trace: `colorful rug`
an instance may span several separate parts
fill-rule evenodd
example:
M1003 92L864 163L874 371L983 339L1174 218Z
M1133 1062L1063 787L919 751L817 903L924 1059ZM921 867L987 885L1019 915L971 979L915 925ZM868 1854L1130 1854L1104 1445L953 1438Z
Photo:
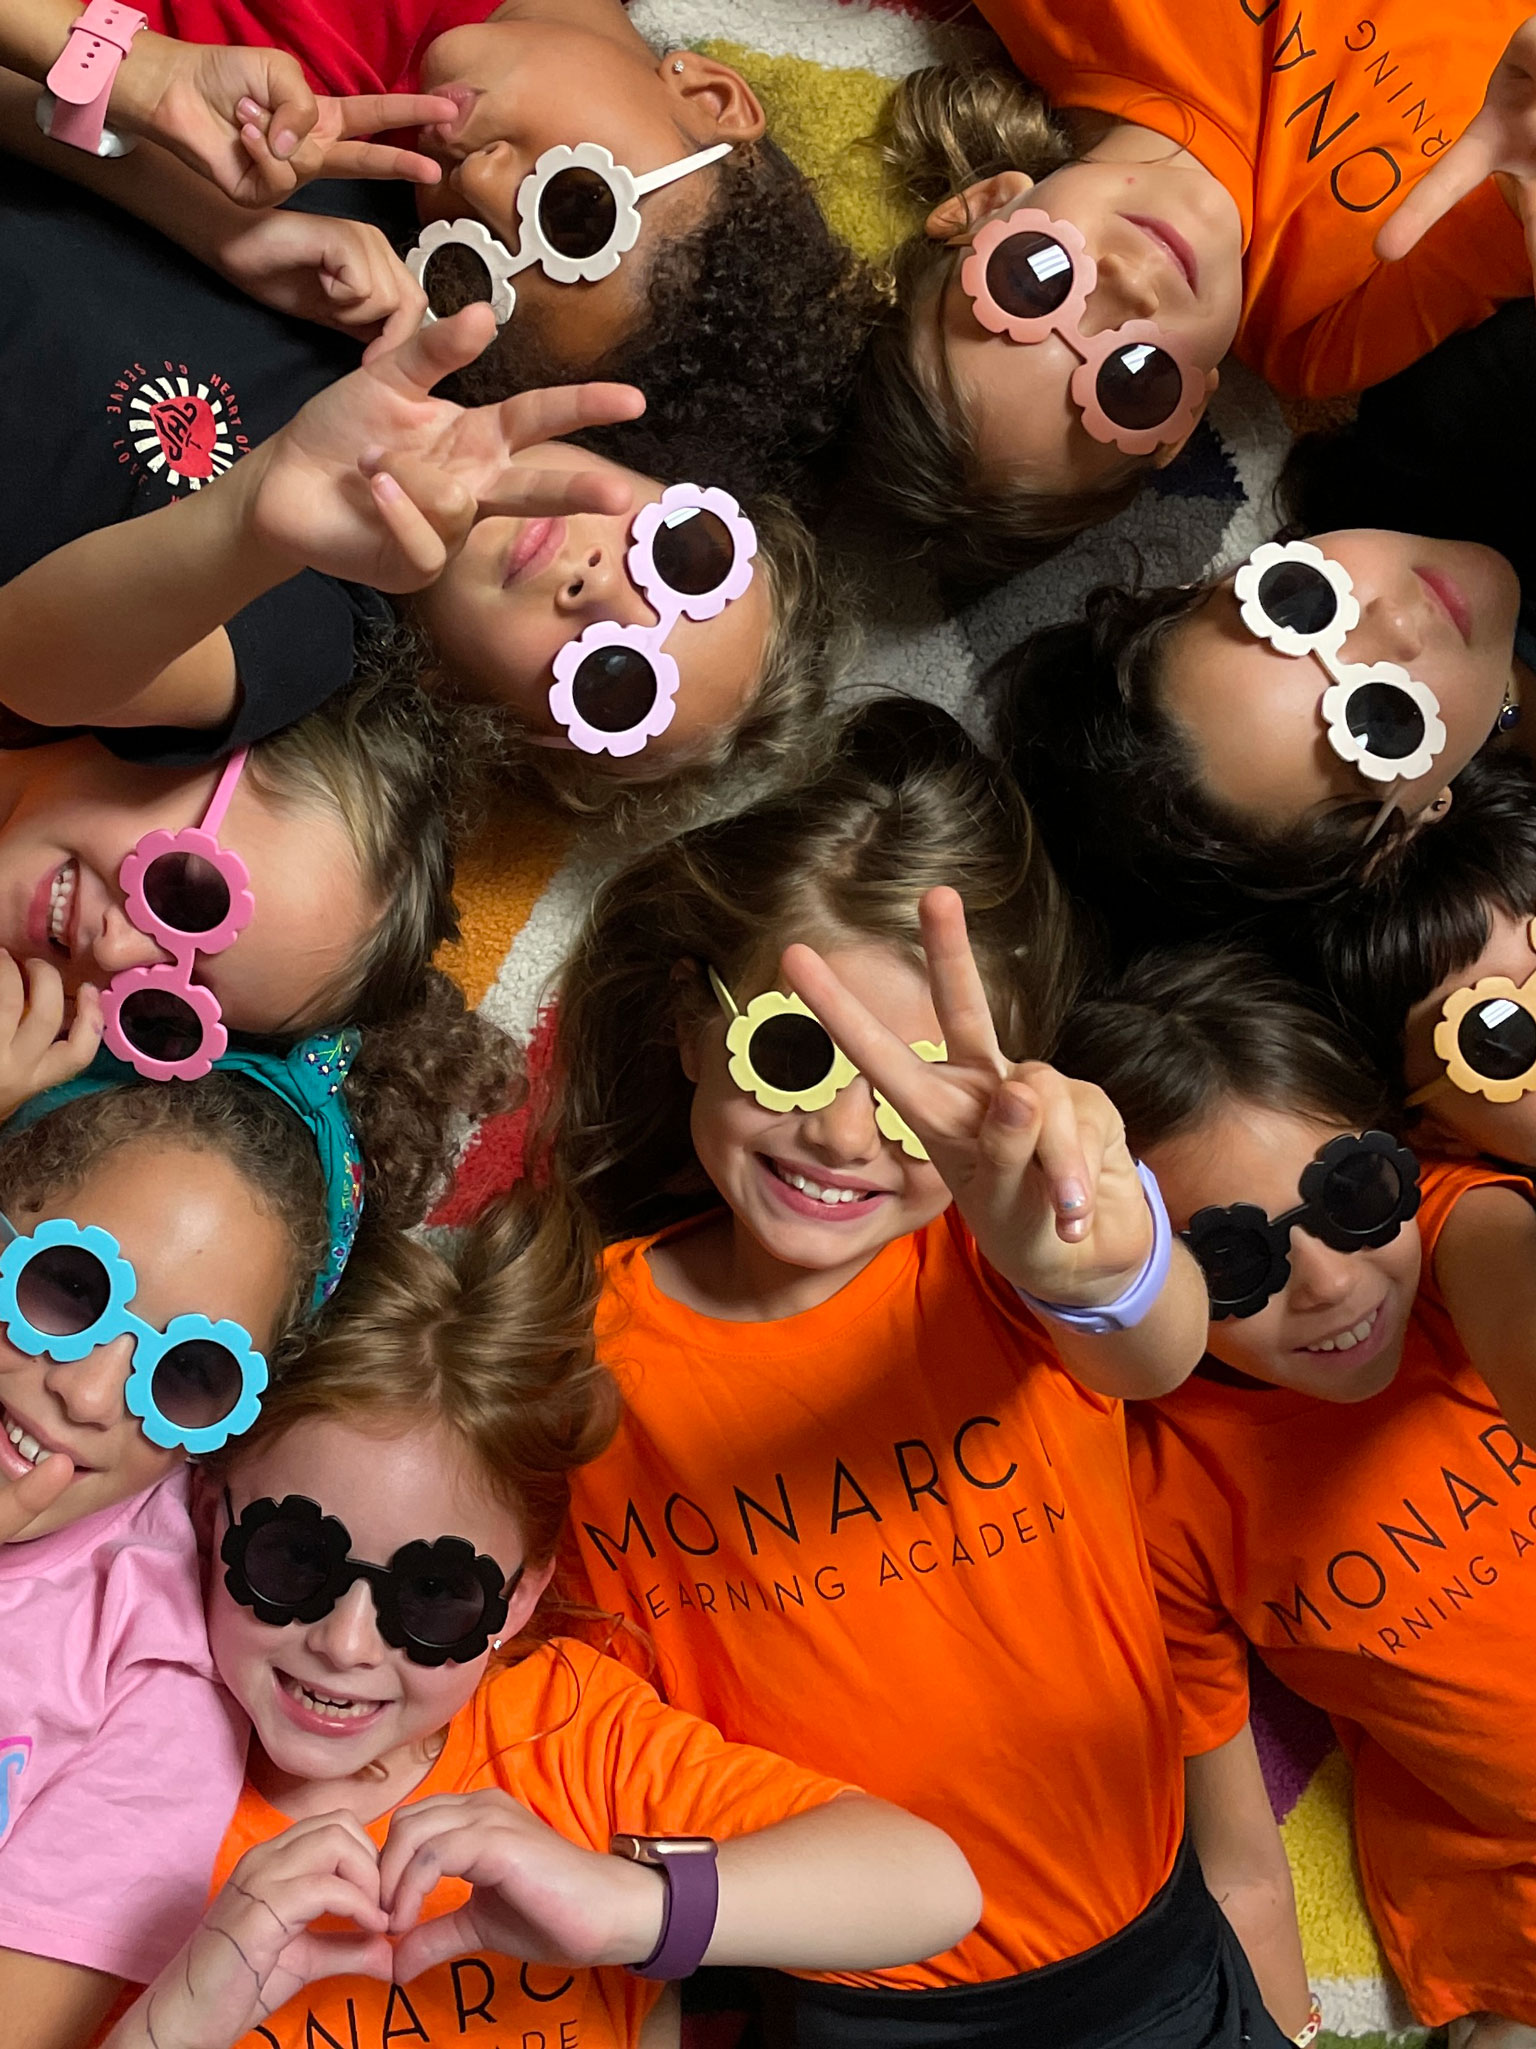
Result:
M1090 588L1141 571L1153 581L1187 581L1244 555L1274 528L1271 494L1288 439L1284 418L1266 388L1230 365L1209 417L1185 454L1126 514L953 619L945 620L931 594L874 556L858 565L870 592L871 629L849 693L897 690L935 700L979 731L978 676L989 661L1028 630L1074 612ZM895 78L932 60L996 48L979 20L940 0L902 6L833 0L634 0L632 16L648 38L701 47L740 67L761 96L777 138L818 183L833 224L864 254L877 260L911 224L883 193L877 156L867 142ZM1361 1902L1350 1839L1348 1773L1325 1722L1261 1675L1254 1697L1266 1778L1292 1861L1309 1963L1331 2038L1360 2045L1421 2041L1385 1971ZM493 822L461 865L462 940L443 960L473 1000L524 1046L534 1041L547 991L610 856L595 855L561 818L525 803ZM459 1223L522 1170L521 1118L494 1119L471 1139L455 1189L434 1221Z

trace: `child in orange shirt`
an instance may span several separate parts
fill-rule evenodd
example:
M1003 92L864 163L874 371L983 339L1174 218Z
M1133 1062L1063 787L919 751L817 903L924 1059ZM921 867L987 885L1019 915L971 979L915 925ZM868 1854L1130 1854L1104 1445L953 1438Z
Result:
M1536 1216L1528 1180L1476 1162L1418 1164L1380 1125L1385 1095L1358 1049L1256 956L1150 956L1111 998L1084 1006L1069 1023L1062 1059L1111 1089L1167 1190L1170 1213L1205 1270L1211 1305L1207 1362L1183 1388L1132 1413L1132 1468L1183 1709L1192 1831L1210 1882L1238 1927L1271 2003L1303 1980L1289 1881L1248 1730L1248 1645L1293 1689L1330 1713L1354 1768L1356 1835L1365 1894L1385 1949L1419 2017L1482 2049L1536 2041L1536 1768L1528 1693L1536 1631L1528 1583L1536 1462L1507 1419L1531 1414L1531 1326L1519 1275L1536 1260Z
M112 2049L296 2049L320 2040L555 2040L597 2049L636 2044L667 1979L704 1960L863 1968L918 1955L971 1925L979 1897L963 1859L939 1830L821 1775L720 1737L610 1660L571 1640L520 1643L550 1578L571 1472L612 1430L612 1389L591 1345L596 1248L563 1202L522 1198L472 1232L450 1263L400 1237L384 1243L351 1274L336 1315L269 1399L259 1425L219 1472L208 1633L217 1669L255 1728L248 1773L202 1928L108 2038Z
M1166 1659L1129 1492L1119 1398L1175 1385L1204 1342L1203 1290L1181 1254L1161 1281L1154 1193L1125 1148L1111 1104L1026 1055L1048 1045L1071 982L1063 909L1015 792L942 712L894 700L855 715L833 766L813 785L662 847L606 887L565 978L558 1017L558 1174L589 1199L610 1239L599 1337L627 1403L616 1444L574 1483L574 1533L592 1592L650 1637L668 1695L740 1740L764 1743L938 1819L967 1851L986 1901L977 1932L915 1967L777 1980L776 2041L886 2043L1279 2043L1190 1858L1181 1854L1181 1792Z
M1536 117L1536 22L1520 30L1526 0L1492 0L1449 20L1418 0L1390 0L1370 17L1332 0L1297 14L1272 0L1072 7L1041 0L986 0L983 9L1025 74L934 68L903 83L891 121L887 155L912 194L932 207L925 229L897 255L897 299L865 361L860 458L873 489L949 576L963 583L995 580L1127 504L1150 468L1172 461L1202 415L1228 346L1282 391L1310 397L1352 392L1384 378L1532 286L1522 225L1487 173L1529 170Z

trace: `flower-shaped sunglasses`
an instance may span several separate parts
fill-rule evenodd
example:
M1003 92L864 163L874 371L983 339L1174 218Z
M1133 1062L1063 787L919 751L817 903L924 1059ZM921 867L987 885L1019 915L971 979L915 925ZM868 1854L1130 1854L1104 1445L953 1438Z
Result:
M1382 1246L1395 1238L1420 1205L1418 1162L1389 1134L1374 1130L1358 1135L1341 1135L1324 1146L1300 1176L1298 1206L1272 1219L1257 1205L1245 1203L1202 1208L1180 1235L1201 1268L1207 1283L1211 1321L1253 1316L1287 1285L1290 1275L1289 1242L1292 1229L1301 1228L1335 1250L1349 1252Z
M1245 628L1286 656L1313 656L1331 679L1319 706L1333 751L1371 782L1388 784L1425 776L1447 743L1435 692L1394 663L1348 663L1339 656L1344 640L1360 619L1360 610L1348 572L1309 541L1263 543L1237 571L1234 588Z
M463 245L482 261L491 279L490 304L499 325L510 318L517 302L513 277L535 266L557 283L596 282L612 273L638 239L641 225L638 201L729 154L733 145L722 142L646 174L635 174L595 143L561 145L544 152L518 186L519 249L515 257L481 222L466 218L431 222L405 258L408 270L426 289L426 271L432 257L447 244ZM423 325L435 319L430 309L423 317Z
M752 583L756 533L733 498L721 490L681 484L668 487L659 502L643 506L632 521L624 568L631 583L658 616L653 628L598 620L557 652L549 701L550 712L575 748L590 755L633 756L671 725L680 678L677 665L662 646L681 617L701 622L716 617Z
M196 1079L206 1074L229 1043L213 991L191 980L194 955L224 952L252 918L254 907L247 868L237 855L218 844L217 834L246 760L244 749L229 757L201 824L174 833L158 830L143 836L121 865L118 877L130 923L173 956L172 963L133 967L114 976L103 995L104 1038L109 1050L151 1080Z
M1498 975L1452 991L1445 1000L1433 1037L1434 1050L1445 1072L1407 1098L1409 1106L1419 1106L1449 1085L1499 1104L1511 1103L1536 1088L1536 975L1535 971L1522 985ZM1536 921L1533 917L1527 929L1529 943L1536 952Z
M266 1361L242 1326L228 1319L215 1322L200 1314L178 1315L161 1331L131 1313L138 1277L114 1238L105 1230L64 1219L47 1220L25 1235L0 1216L0 1240L8 1241L0 1258L0 1325L12 1347L34 1358L42 1354L59 1363L77 1362L126 1333L133 1337L132 1365L123 1398L151 1444L208 1453L252 1427L268 1377Z
M1148 320L1135 320L1090 336L1081 331L1085 305L1097 282L1097 265L1077 227L1036 207L1022 207L982 228L975 236L959 277L979 324L1017 344L1035 344L1055 335L1080 361L1068 388L1088 434L1131 455L1151 454L1159 445L1180 441L1195 426L1205 395L1205 373L1182 340Z
M227 1527L221 1545L226 1587L234 1599L267 1625L312 1624L331 1612L358 1578L368 1581L381 1637L415 1663L429 1668L480 1657L507 1617L510 1596L523 1576L521 1564L508 1576L491 1556L477 1553L467 1540L453 1536L408 1542L383 1566L350 1556L352 1539L344 1524L306 1496L263 1497L249 1503L237 1519L226 1487Z
M860 1074L799 996L770 990L754 998L743 1013L712 967L707 970L711 987L730 1021L727 1030L728 1072L733 1083L767 1110L812 1112L828 1107ZM922 1142L879 1090L873 1090L876 1128L911 1158L927 1162L929 1156ZM947 1056L944 1044L920 1040L911 1044L911 1050L928 1063L943 1061Z

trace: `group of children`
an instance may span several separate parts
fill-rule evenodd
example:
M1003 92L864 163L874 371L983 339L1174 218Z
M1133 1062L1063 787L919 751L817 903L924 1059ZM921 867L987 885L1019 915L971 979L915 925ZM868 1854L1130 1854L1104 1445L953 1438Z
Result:
M1525 747L1527 540L1504 473L1532 426L1536 21L1495 0L1457 17L1227 0L1169 9L984 0L1013 64L930 67L898 87L882 135L889 172L927 220L878 277L837 242L741 73L702 50L650 47L612 0L443 0L406 10L295 0L9 0L0 16L0 705L0 2010L7 2049L385 2049L389 2043L663 2049L714 1999L765 2044L1228 2049L1318 2038L1287 1864L1249 1726L1249 1653L1332 1718L1351 1760L1365 1898L1414 2013L1463 2049L1536 2044L1536 1782L1523 1708L1536 1473L1536 774ZM1111 516L1190 441L1231 350L1291 397L1365 394L1348 427L1299 446L1277 538L1188 587L1111 589L1001 658L986 681L996 752L921 702L834 703L852 635L822 539L855 504L958 600ZM554 991L552 1063L528 1097L527 1176L450 1241L418 1234L469 1125L524 1086L513 1047L432 964L454 929L453 860L482 805L562 803L614 856Z

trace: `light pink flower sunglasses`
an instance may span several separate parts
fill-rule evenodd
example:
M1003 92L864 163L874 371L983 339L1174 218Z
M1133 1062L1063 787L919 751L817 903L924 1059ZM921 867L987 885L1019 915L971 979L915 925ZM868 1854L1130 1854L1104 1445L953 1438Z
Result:
M1069 388L1089 435L1133 455L1149 454L1162 444L1178 441L1195 426L1205 395L1205 373L1180 339L1148 320L1134 320L1091 336L1082 334L1080 319L1097 281L1097 267L1078 228L1037 208L1021 208L979 230L961 270L960 281L981 326L1018 344L1032 344L1055 334L1080 361Z
M130 923L173 956L171 963L132 967L114 976L103 996L104 1040L110 1051L152 1081L193 1080L207 1074L229 1043L213 991L190 980L195 955L226 951L251 919L255 908L246 867L240 857L219 844L217 835L247 757L244 748L229 758L200 825L173 832L157 830L143 836L121 865L118 877Z
M658 616L654 628L599 620L557 651L548 702L552 714L575 748L590 755L628 756L637 753L671 724L680 677L676 663L662 646L681 617L700 622L716 617L751 585L756 533L733 497L722 490L683 484L668 487L659 502L643 506L632 522L625 566L629 580Z

